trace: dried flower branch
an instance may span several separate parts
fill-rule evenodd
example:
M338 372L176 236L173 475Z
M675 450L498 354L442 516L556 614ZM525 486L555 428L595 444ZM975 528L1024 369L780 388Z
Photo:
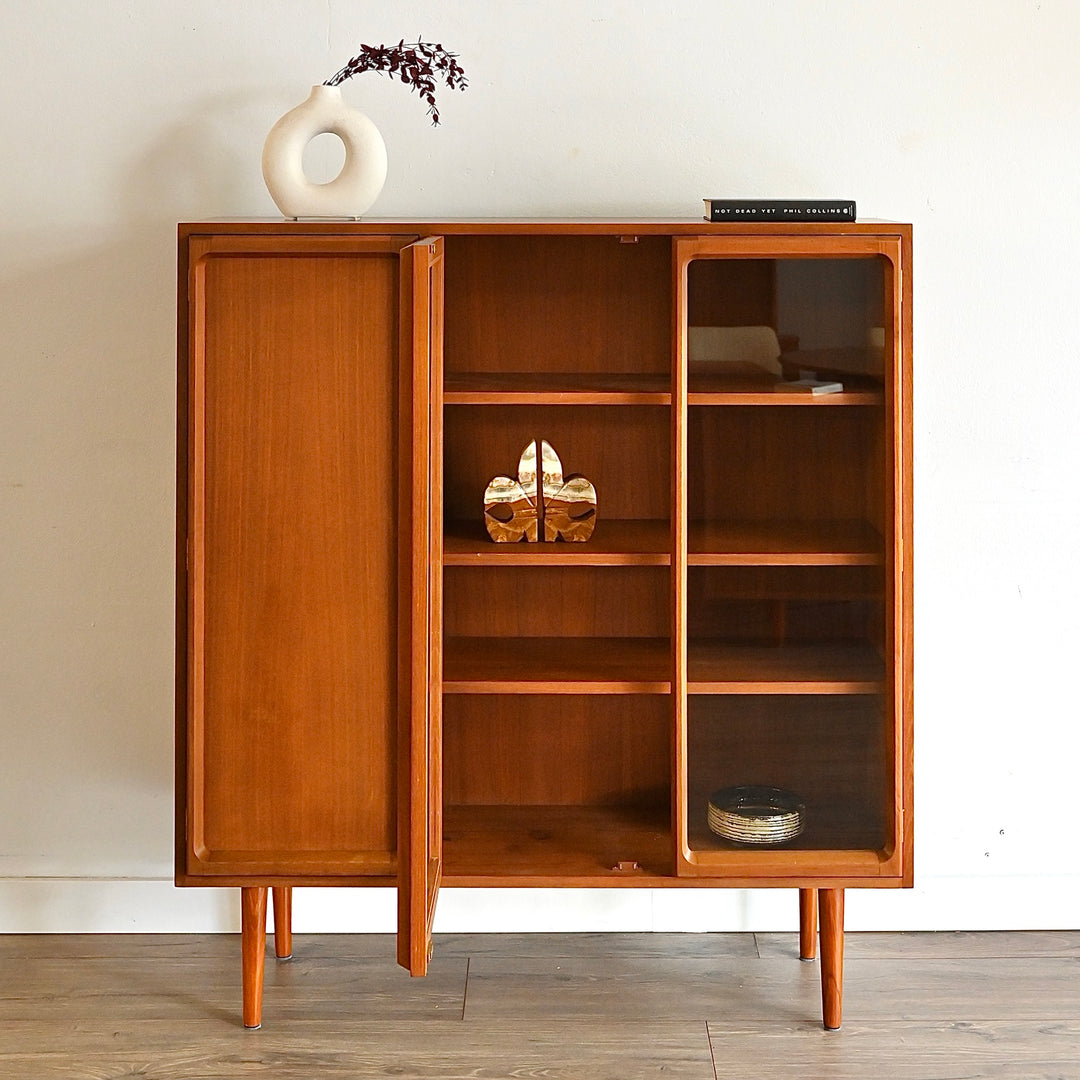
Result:
M417 92L427 104L433 125L439 125L440 117L435 98L436 81L441 79L450 90L464 90L468 84L464 71L457 61L457 55L444 50L442 45L418 41L407 45L402 38L396 47L376 46L361 44L359 54L323 84L329 86L337 86L355 75L371 71L384 73L397 78Z

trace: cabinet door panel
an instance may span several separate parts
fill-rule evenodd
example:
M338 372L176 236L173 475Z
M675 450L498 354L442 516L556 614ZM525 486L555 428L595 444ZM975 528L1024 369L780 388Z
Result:
M442 518L441 477L443 294L443 240L428 238L402 250L403 348L401 400L401 462L412 478L400 488L401 608L409 612L408 626L402 618L399 660L401 675L400 778L398 896L398 962L414 975L425 975L431 950L431 930L442 873L442 695L441 674Z
M396 859L397 593L397 383L399 328L399 240L380 238L333 243L313 238L193 238L190 251L189 606L186 863L187 874L392 874Z
M910 427L910 284L906 238L886 232L876 235L707 236L675 240L676 429L675 641L687 654L677 665L675 807L678 874L688 876L784 878L794 874L896 880L910 876L910 640L910 586L904 583L905 539L910 552L910 454L900 435ZM809 394L801 382L810 376L824 393Z

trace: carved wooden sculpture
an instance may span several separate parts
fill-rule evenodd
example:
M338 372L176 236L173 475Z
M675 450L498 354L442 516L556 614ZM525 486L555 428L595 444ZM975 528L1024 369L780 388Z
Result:
M524 539L530 542L563 540L577 542L588 540L595 526L597 506L596 490L589 480L576 474L564 477L560 459L546 440L533 440L525 448L520 456L517 481L505 476L494 477L485 491L485 523L489 534L494 542L516 542Z

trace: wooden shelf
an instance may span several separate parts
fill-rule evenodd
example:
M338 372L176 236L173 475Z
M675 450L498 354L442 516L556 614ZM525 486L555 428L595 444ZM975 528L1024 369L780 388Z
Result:
M869 645L851 644L790 645L776 647L732 645L720 641L699 639L690 642L688 648L688 693L693 694L873 694L882 692L885 675L884 662Z
M672 656L670 642L663 638L607 638L551 637L506 638L486 637L451 637L445 641L443 685L444 693L553 694L670 694Z
M657 566L670 565L671 526L667 521L601 520L597 522L594 535L584 543L551 542L547 543L493 543L481 522L448 522L444 528L443 561L445 566L615 566L624 565Z
M567 884L576 879L590 885L656 884L658 878L671 878L673 850L670 829L670 809L666 802L658 807L620 806L503 806L447 805L444 810L444 882L455 885L524 884L527 878L530 884ZM622 862L627 869L614 869Z
M790 565L882 565L884 555L882 538L868 523L856 521L794 522L788 521L736 522L691 522L688 530L689 564L698 566L753 565L771 566Z
M854 522L691 522L689 529L689 566L882 566L884 557L882 537L868 523ZM634 565L657 566L670 565L670 524L666 521L644 520L600 520L593 537L584 543L495 544L480 522L451 521L445 524L443 558L445 566L531 565L602 566Z
M587 373L475 373L446 374L443 398L446 405L669 405L673 400L668 377L663 375ZM747 378L734 374L690 373L688 403L692 405L762 405L861 406L880 405L884 399L880 390L854 389L835 394L818 395L776 391L776 377Z
M449 373L445 374L443 399L446 404L484 405L489 404L514 405L671 405L670 378L666 375L627 373L540 372L517 372L511 373L477 372Z
M587 694L591 693L670 694L671 644L664 638L630 638L532 637L528 638L454 637L445 640L443 690L449 694ZM883 689L884 665L877 653L868 645L793 645L777 647L733 645L712 640L690 642L688 653L688 692L692 694L874 694Z
M819 395L773 391L759 392L719 392L691 390L688 395L688 405L695 406L868 406L881 405L884 396L878 391L844 391L839 393Z
M717 405L738 406L761 405L859 406L878 405L884 401L881 390L862 386L834 394L815 395L806 393L777 391L776 387L780 381L776 375L752 363L697 363L689 364L687 379L688 383L688 404L693 405Z

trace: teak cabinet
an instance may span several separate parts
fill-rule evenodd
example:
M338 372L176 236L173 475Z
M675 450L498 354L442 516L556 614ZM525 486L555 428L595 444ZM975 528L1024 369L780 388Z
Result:
M177 885L242 888L244 1023L259 1024L267 890L275 895L278 955L288 955L293 885L397 885L400 964L425 973L439 886L787 887L800 890L802 956L812 958L820 903L824 1021L840 1026L844 889L912 885L911 228L895 224L714 226L703 222L515 222L190 223L179 226ZM596 533L585 543L492 544L483 527L483 490L494 475L513 475L523 446L544 438L598 489ZM730 843L710 832L706 807L715 789L761 783L796 792L806 809L803 833L781 846ZM844 389L816 396L782 384L808 371Z

